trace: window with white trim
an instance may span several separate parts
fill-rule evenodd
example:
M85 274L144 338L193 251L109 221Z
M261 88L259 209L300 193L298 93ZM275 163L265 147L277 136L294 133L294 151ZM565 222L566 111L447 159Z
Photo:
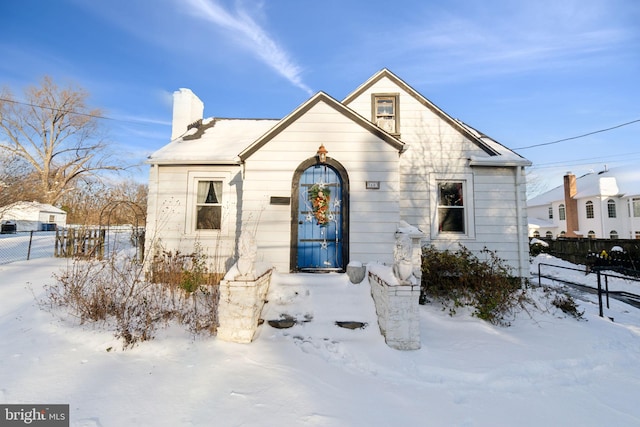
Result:
M553 233L551 231L547 231L545 235L545 237L549 239L553 237Z
M372 120L377 126L392 134L399 134L399 129L398 102L399 96L396 94L372 94Z
M548 209L548 217L549 219L553 219L553 208L551 205Z
M540 238L540 232L537 230L536 229L533 233L533 237L536 238Z
M595 231L591 230L589 230L587 234L587 237L590 239L594 239L596 238L596 234Z
M609 199L607 202L608 218L616 218L616 204L614 200L613 199Z
M617 231L615 230L611 230L610 233L610 239L618 239L619 237L619 235Z
M560 204L559 207L559 220L563 221L566 220L566 213L565 206L564 204Z
M440 233L444 232L459 233L463 234L466 233L465 220L465 211L463 182L457 181L445 181L438 183L438 230Z
M197 180L197 188L195 214L196 215L195 226L195 230L218 230L221 228L222 206L222 181L202 180Z
M633 213L633 217L640 217L640 198L633 198L632 201Z
M585 205L586 211L586 218L589 219L593 219L594 217L594 211L593 202L591 201L587 201Z
M473 175L468 173L431 173L429 179L431 215L431 235L433 239L475 239L474 190Z

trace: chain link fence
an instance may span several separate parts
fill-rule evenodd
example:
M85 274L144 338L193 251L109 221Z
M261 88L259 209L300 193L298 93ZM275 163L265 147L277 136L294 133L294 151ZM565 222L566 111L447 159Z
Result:
M41 258L51 258L55 256L56 236L56 231L30 231L23 232L0 234L0 265L19 261L23 261ZM128 226L130 227L111 227L106 234L104 253L106 255L118 250L124 250L128 249L135 250L140 258L144 251L144 229Z
M0 264L5 264L18 261L22 261L39 258L54 257L55 231L29 231L27 232L21 232L6 234L0 234Z

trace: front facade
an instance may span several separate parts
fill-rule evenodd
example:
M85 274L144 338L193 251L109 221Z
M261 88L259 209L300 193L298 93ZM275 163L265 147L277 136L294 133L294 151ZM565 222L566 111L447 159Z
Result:
M531 163L458 120L453 119L388 70L379 71L341 102L320 91L282 120L202 119L203 104L186 88L175 93L173 141L151 156L147 234L149 250L191 252L196 242L207 251L222 272L236 261L240 233L251 233L257 246L256 260L270 263L280 271L343 271L350 261L392 263L396 232L400 223L407 223L424 232L423 244L432 244L441 249L456 249L459 242L473 251L493 249L513 267L515 275L528 276L524 167Z
M571 172L565 176L565 183L528 201L529 237L555 238L560 237L576 237L614 239L640 239L640 173L635 166L606 169L598 173L590 173L577 178Z

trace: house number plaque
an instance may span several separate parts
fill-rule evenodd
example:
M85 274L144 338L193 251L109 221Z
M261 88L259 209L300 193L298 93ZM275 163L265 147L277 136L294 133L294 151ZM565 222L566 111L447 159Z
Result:
M369 190L373 189L376 190L380 189L380 181L366 181L366 189Z

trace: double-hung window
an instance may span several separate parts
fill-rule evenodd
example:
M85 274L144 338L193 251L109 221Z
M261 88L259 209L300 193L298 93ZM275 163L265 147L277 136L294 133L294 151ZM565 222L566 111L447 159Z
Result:
M196 217L195 230L217 230L221 229L222 203L222 181L204 180L197 181L196 210Z
M438 183L438 232L466 233L465 220L465 206L464 199L463 182L457 181L444 181Z
M454 239L475 239L474 192L473 174L463 173L430 173L429 178L431 217L431 233L432 239L441 239L445 240Z
M399 134L398 100L399 96L396 94L374 94L372 97L372 120L377 126L392 134Z

